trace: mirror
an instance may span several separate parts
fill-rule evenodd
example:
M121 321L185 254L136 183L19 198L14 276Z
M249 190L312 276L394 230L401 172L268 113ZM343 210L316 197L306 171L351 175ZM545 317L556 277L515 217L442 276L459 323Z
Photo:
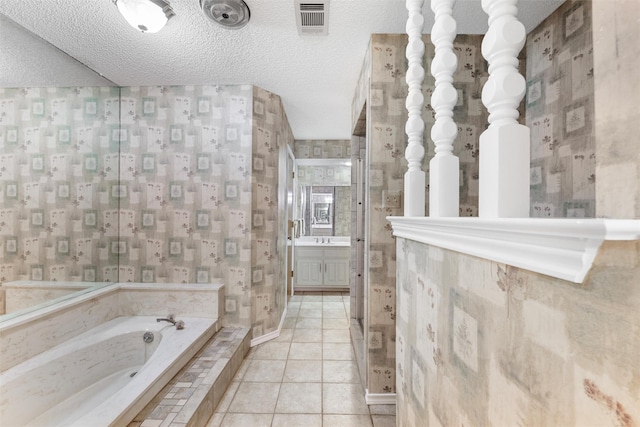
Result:
M330 188L318 187L311 186L311 211L313 215L311 223L313 228L314 226L318 228L330 228L333 224L333 191L327 192Z
M332 223L332 212L330 218L329 209L331 205L332 207L332 203L319 203L315 202L317 203L313 203L314 218L313 225L319 228L326 226L326 227L330 227ZM317 196L332 197L331 195L325 194L317 194Z
M348 159L301 159L296 161L297 165L299 191L298 189L295 217L302 220L302 226L300 232L300 237L309 236L349 236L351 220L351 165Z
M302 185L299 192L301 196L300 213L299 217L303 219L304 226L301 231L301 236L349 236L351 219L350 214L351 209L350 186L324 186Z
M120 144L112 136L117 134L119 126L120 91L117 86L6 17L0 14L0 50L5 53L0 68L0 321L11 319L118 280L118 254L109 250L111 231L118 231L118 217L107 226L105 215L118 207L118 199L110 194L111 185L105 173L104 159L118 154ZM44 286L47 281L53 286Z

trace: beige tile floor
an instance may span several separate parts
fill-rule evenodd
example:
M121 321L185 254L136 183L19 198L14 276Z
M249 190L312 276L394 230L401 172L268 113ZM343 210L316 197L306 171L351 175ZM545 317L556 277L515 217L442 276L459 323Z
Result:
M350 339L349 322L349 294L309 293L290 297L283 328L278 338L252 348L206 427L395 427L395 406L366 406L363 391Z

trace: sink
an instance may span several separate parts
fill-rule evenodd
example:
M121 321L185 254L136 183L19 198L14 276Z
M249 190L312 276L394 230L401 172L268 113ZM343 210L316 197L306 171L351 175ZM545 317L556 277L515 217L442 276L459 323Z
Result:
M311 239L312 238L307 238L303 239L297 239L295 243L296 246L317 246L315 247L332 246L346 247L350 246L350 242L346 239L342 239L338 240L331 239L331 241L324 240L326 241L322 242L321 240L315 241L315 238Z

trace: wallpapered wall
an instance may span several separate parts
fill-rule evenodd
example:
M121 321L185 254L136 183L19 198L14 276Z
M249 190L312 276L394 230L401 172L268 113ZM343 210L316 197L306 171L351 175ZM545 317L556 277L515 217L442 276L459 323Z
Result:
M120 255L121 281L160 282L192 282L207 283L216 278L234 281L251 267L251 242L250 238L252 129L251 124L252 86L185 86L181 87L122 87L122 118L120 148L121 220L120 240L122 247ZM245 303L247 311L250 304L248 289ZM231 296L237 292L230 289L226 293Z
M5 259L20 273L12 277L39 280L133 281L138 282L208 283L220 279L226 284L224 323L252 326L256 335L276 328L284 307L280 286L285 271L278 261L286 219L279 214L278 179L279 155L293 139L279 98L257 87L237 86L125 87L119 90L104 88L6 90L0 104L9 114L2 126L3 142L10 152L0 156L11 172L16 159L22 165L18 171L3 174L4 188L3 213L13 220L12 228L1 231Z
M351 236L351 187L350 186L341 186L335 188L335 225L334 236Z
M640 26L636 25L640 17L640 3L634 0L617 0L613 2L596 2L592 3L593 13L595 92L595 129L598 178L596 182L596 217L640 218L640 153L638 135L640 135L640 110L638 106L640 98L640 80L636 77L640 66Z
M302 165L298 165L298 183L301 185L331 185L350 186L351 178L351 166L343 165L320 166Z
M640 351L640 315L640 242L605 242L584 282L577 284L482 259L432 247L405 239L398 239L398 408L398 426L496 425L635 426L640 424L640 367L637 362ZM599 156L594 172L609 184L602 189L617 190L598 196L598 210L611 217L638 218L636 188L640 155L637 149L638 110L615 112L633 94L640 95L640 84L636 77L640 51L637 42L640 8L636 0L593 3L594 55L596 151L608 153L604 162ZM557 12L563 16L572 9L572 5Z
M607 243L601 250L595 266L583 284L575 284L513 267L398 238L398 408L398 426L409 427L464 425L635 426L640 419L640 367L637 362L640 346L638 306L640 302L640 248L637 242Z
M369 359L367 388L370 393L395 392L395 268L395 243L390 226L385 217L391 215L402 215L403 178L406 167L404 156L406 141L404 130L407 115L405 105L407 92L405 80L406 68L405 52L407 35L372 35L370 51L370 71L364 68L362 73L370 73L370 90L367 102L367 139L368 223L367 272L369 317L368 342ZM460 98L454 112L454 119L458 125L459 134L454 144L454 153L459 156L461 165L460 212L462 216L477 215L478 173L478 153L477 140L487 120L487 114L481 103L480 95L483 82L488 76L480 51L481 36L461 36L456 37L455 47L460 59L454 80ZM429 36L425 35L425 69L429 69L434 52ZM427 73L423 86L424 99L430 100L434 86L434 78ZM433 109L427 104L427 113L423 115L427 131L435 121ZM434 154L433 143L427 145L423 169L428 172L428 161ZM367 98L357 93L355 98L363 102ZM358 117L363 105L354 105ZM366 85L359 84L359 90L367 90ZM369 80L363 75L360 82Z
M595 217L595 167L596 163L594 129L593 49L590 1L567 1L528 35L526 47L527 67L526 123L531 129L531 217Z
M119 128L119 89L108 87L84 87L80 88L34 88L0 89L0 283L15 280L29 280L118 281L118 250L117 235L119 192L117 184L118 164L117 159Z
M319 159L326 158L351 158L351 147L350 140L296 140L292 148L296 159L300 159L315 158Z

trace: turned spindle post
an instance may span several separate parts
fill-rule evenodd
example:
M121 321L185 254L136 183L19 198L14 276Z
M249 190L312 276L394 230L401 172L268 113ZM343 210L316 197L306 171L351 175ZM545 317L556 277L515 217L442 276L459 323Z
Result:
M482 42L482 54L489 64L489 78L482 91L482 101L488 110L490 126L480 135L479 186L479 216L494 218L517 217L529 217L529 207L530 132L528 127L518 123L518 106L524 95L526 86L525 80L518 70L518 55L526 40L526 31L522 23L517 20L517 0L481 0L482 9L488 14L489 28Z
M458 96L453 84L453 76L457 67L457 59L452 45L457 32L457 24L452 15L454 0L431 0L431 8L435 15L435 21L430 35L435 48L435 55L431 64L431 73L435 79L435 87L431 99L431 105L435 112L435 122L431 130L431 138L435 145L435 155L430 162L430 180L429 217L459 217L459 158L453 155L453 143L457 135L457 126L453 119L453 109L456 105Z
M424 132L424 122L421 115L424 99L422 92L422 83L424 79L424 69L422 65L425 48L422 38L422 31L424 24L422 13L423 0L406 0L406 7L408 11L408 18L406 26L408 37L408 42L406 50L406 57L408 61L408 68L406 76L406 81L409 87L406 102L406 107L408 111L408 117L405 129L408 139L408 145L405 151L405 157L408 162L408 169L404 176L404 216L425 216L425 173L421 168L422 161L424 154L423 136Z

